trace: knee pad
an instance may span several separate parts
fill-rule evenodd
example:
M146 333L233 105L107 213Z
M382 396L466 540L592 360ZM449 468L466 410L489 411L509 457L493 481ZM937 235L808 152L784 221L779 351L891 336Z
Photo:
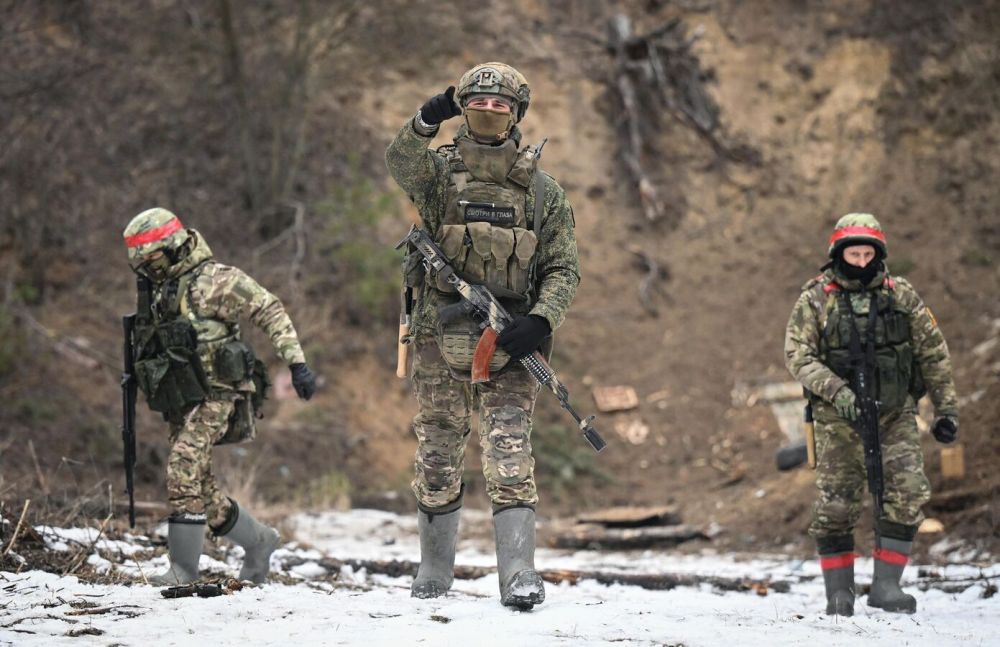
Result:
M487 447L485 453L487 476L499 483L506 485L513 485L531 478L533 463L530 441L530 422L527 412L517 407L506 405L491 412L487 417L489 428L487 432Z

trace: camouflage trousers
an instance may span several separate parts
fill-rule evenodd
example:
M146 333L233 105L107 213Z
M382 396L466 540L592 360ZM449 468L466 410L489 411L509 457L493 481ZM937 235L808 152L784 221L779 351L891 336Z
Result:
M173 514L190 518L205 518L210 528L220 528L225 524L232 510L232 502L221 493L212 471L212 450L214 443L225 435L234 406L233 399L211 399L195 407L185 418L182 424L170 424L170 440L171 446L167 466L167 486L169 501Z
M415 339L415 352L412 375L419 411L412 423L418 442L415 458L415 475L411 486L418 502L423 508L439 508L454 502L461 496L466 442L471 430L470 424L473 407L479 406L479 440L482 450L482 460L488 495L495 509L520 504L534 505L538 499L533 470L534 462L531 453L531 417L538 390L537 382L519 365L485 383L475 385L453 378L432 336L420 336Z
M819 493L809 531L810 536L817 538L851 534L861 513L863 498L867 496L867 482L862 441L848 421L838 416L832 406L825 402L815 402L814 410L817 464L816 481ZM922 507L930 498L930 484L924 472L923 456L914 414L916 409L910 398L902 409L882 416L880 420L884 481L884 520L908 526L916 526L923 520Z

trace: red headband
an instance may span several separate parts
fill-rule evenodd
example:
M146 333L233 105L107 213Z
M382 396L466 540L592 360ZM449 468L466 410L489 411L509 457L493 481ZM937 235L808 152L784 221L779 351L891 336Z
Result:
M125 237L125 243L128 248L133 248L159 241L169 236L183 228L182 224L178 218L175 217L165 224L153 229L130 236Z
M855 237L859 236L875 238L885 244L886 240L885 234L880 230L864 226L849 226L835 230L831 236L829 243L831 246L835 243L845 238Z

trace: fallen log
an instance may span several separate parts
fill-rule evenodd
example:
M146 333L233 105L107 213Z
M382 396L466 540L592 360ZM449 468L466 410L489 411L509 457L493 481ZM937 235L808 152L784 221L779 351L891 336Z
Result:
M634 586L649 590L668 590L679 587L694 587L706 584L720 591L751 592L764 596L770 591L785 593L790 592L791 582L778 580L668 573L651 573L643 574L557 569L547 569L539 571L543 579L549 583L558 584L565 582L572 585L588 580L608 585ZM412 576L416 574L419 564L411 561L395 560L377 560L324 558L316 562L331 573L338 573L346 565L356 571L364 569L371 574L387 575L391 577ZM496 568L456 565L454 578L462 580L479 579L496 573ZM286 558L283 564L284 568L312 561L304 558Z
M635 528L608 527L595 524L580 524L553 537L553 546L558 548L579 549L625 550L673 546L694 539L708 539L707 535L700 529L690 525L682 524L667 526L651 526Z

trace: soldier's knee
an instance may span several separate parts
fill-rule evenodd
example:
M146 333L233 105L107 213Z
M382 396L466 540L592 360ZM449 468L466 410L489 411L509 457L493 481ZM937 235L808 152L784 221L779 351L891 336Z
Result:
M518 407L506 405L490 412L486 421L488 425L486 450L484 455L486 476L500 484L512 485L531 479L534 461L531 455L530 436L530 421L526 411Z

